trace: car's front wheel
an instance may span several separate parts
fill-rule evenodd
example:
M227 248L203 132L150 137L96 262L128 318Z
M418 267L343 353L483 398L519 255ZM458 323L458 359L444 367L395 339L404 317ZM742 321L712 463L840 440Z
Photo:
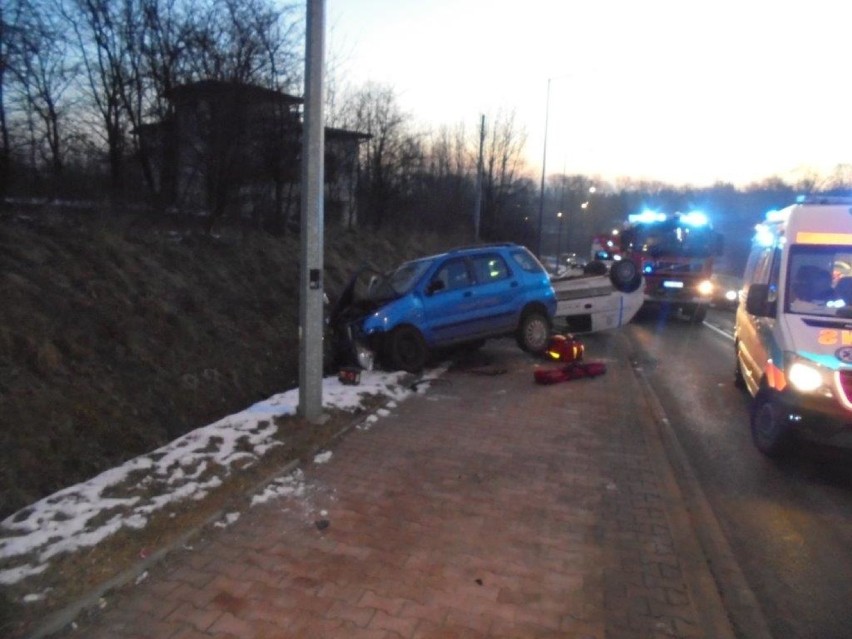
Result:
M516 339L519 346L524 350L531 353L542 353L547 347L550 336L550 323L547 317L543 313L536 311L528 311L522 317L517 330Z
M692 307L691 311L688 315L688 318L691 323L698 324L703 323L706 317L707 311L707 306L703 304L699 304Z
M387 359L392 368L414 373L419 372L425 367L429 354L428 346L419 331L411 326L402 326L394 330L389 336L386 345Z
M764 454L770 457L780 457L789 450L791 434L782 413L769 397L768 393L763 391L755 399L755 403L751 418L751 429L754 445Z
M735 355L734 376L734 384L736 388L743 389L747 388L739 357L739 347L738 342L735 342L734 355Z

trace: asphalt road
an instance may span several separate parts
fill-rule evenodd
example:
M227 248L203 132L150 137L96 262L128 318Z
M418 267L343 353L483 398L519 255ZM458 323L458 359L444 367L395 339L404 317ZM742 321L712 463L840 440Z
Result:
M638 352L637 362L654 388L748 583L763 611L773 637L778 639L799 638L839 639L852 637L852 451L839 451L802 444L794 457L779 463L765 458L752 445L748 428L749 396L733 386L733 312L711 310L704 325L693 325L655 313L641 314L626 330Z

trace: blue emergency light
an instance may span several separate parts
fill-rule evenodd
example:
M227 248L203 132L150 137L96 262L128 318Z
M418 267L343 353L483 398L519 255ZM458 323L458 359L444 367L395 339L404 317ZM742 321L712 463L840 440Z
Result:
M642 213L628 215L628 222L635 224L661 222L666 221L666 214L647 209L640 212Z
M707 216L703 212L695 210L697 211L691 211L680 216L680 221L688 226L699 227L708 225L709 221Z

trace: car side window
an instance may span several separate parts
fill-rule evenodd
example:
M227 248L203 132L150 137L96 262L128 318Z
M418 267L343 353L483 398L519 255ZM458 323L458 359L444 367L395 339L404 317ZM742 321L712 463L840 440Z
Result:
M482 284L492 282L496 282L510 277L509 269L501 256L497 254L490 254L476 256L472 258L473 269L475 274L477 283Z
M527 250L522 248L523 249L513 250L511 253L512 260L518 264L522 270L532 273L544 272L543 268L536 258Z
M453 290L470 286L471 280L466 263L463 259L454 259L446 262L438 271L435 277L436 280L440 280L444 285L441 290Z

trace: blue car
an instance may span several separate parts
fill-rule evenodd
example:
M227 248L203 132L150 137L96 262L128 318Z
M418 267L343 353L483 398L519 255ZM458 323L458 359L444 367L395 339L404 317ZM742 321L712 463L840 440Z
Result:
M510 243L503 243L456 249L448 252L406 262L384 276L372 269L364 269L354 277L331 313L330 322L338 352L345 363L357 363L368 370L377 362L387 369L417 372L424 368L433 349L462 345L478 345L488 338L514 335L520 347L529 352L543 352L547 346L556 305L556 298L549 276L538 260L525 247Z

